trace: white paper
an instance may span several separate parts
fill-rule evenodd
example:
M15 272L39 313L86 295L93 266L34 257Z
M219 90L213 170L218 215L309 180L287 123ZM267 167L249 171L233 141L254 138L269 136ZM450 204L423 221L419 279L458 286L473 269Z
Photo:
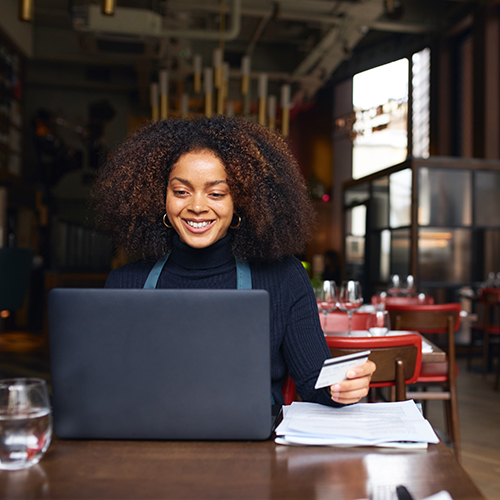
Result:
M414 400L392 403L371 403L359 404L338 408L334 408L314 403L295 402L286 408L283 420L276 430L276 435L288 443L295 444L325 445L334 446L374 446L381 445L390 446L390 443L399 442L398 447L403 447L405 443L421 443L420 447L414 444L408 446L425 448L425 443L437 443L439 440L428 421L424 419L414 402Z

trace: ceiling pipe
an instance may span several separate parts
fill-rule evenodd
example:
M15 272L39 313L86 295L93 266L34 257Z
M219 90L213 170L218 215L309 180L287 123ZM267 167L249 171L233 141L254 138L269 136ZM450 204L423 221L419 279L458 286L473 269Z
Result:
M163 17L155 12L143 9L137 9L121 7L116 7L114 17L104 16L98 5L88 5L87 16L87 22L83 23L76 15L73 20L75 29L80 31L110 33L120 33L130 35L154 37L171 37L206 40L234 40L239 36L241 29L241 20L242 12L241 8L242 0L232 0L231 24L228 30L222 32L218 30L209 31L202 29L181 29L163 28Z

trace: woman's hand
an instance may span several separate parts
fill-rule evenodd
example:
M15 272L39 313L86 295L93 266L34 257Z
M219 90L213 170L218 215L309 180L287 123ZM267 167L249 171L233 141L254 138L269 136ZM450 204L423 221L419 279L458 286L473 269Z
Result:
M337 384L330 386L330 394L333 401L343 404L350 404L358 402L363 397L367 395L369 391L369 386L372 375L376 369L375 363L371 361L368 361L360 366L350 369L347 373L347 379Z

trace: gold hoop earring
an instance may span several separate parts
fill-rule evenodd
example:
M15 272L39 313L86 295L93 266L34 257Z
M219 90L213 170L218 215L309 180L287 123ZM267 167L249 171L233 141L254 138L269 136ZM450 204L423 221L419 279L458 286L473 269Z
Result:
M168 228L172 228L173 226L167 224L166 220L169 220L165 218L167 217L167 216L166 212L163 217L163 224Z
M240 227L241 221L242 220L240 216L235 212L233 216L234 218L234 216L238 217L238 222L236 226L229 225L231 226L228 226L232 229L236 229Z

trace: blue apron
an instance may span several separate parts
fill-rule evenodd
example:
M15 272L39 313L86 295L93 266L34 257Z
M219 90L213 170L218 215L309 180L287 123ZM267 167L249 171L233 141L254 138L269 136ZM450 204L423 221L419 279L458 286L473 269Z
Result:
M237 289L241 290L244 289L252 289L251 269L248 263L237 258L235 258L236 262L237 280ZM169 251L156 262L149 274L144 285L144 289L155 289L157 285L159 277L170 255L171 251ZM271 403L275 404L274 398L271 394Z

